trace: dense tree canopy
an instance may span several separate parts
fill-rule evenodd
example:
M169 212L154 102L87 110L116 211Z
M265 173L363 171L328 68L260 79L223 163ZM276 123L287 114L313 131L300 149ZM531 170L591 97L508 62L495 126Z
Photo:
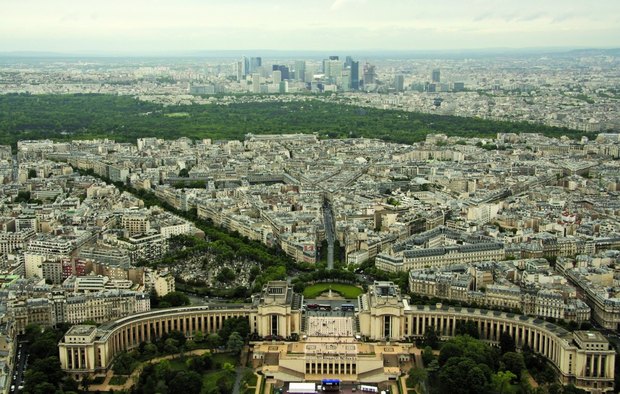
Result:
M175 307L189 305L190 301L188 296L181 292L175 291L167 294L161 298L160 307L164 303L170 306Z
M322 137L337 138L354 137L380 138L388 141L410 143L423 140L428 133L444 133L450 135L492 137L498 132L537 132L552 136L566 135L579 138L583 133L573 130L516 122L504 122L479 119L368 108L321 102L317 100L280 103L270 102L239 103L228 105L175 105L167 106L141 101L128 96L103 95L97 94L49 95L10 94L0 96L0 144L12 144L21 139L53 138L62 140L96 138L110 138L126 142L142 137L177 138L183 136L193 138L242 139L246 133L317 133ZM188 116L170 116L176 113L184 113Z
M44 328L37 325L29 325L26 329L25 338L30 344L29 365L25 375L25 384L23 392L27 394L68 393L78 392L78 386L76 382L62 371L58 355L58 350L57 343L63 335L67 327L62 324L58 329L48 328Z

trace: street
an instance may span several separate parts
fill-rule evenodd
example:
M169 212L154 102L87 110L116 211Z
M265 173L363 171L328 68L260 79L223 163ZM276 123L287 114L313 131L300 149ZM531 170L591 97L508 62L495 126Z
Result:
M18 338L18 342L15 357L15 364L14 371L12 376L10 389L8 393L19 393L23 389L25 376L24 375L27 368L28 362L28 346L27 342L23 341Z

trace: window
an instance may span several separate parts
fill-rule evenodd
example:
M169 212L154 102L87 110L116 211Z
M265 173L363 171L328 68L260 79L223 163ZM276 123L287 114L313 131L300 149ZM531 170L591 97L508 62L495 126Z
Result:
M278 334L278 316L276 315L271 315L271 335L273 336L277 336Z
M391 316L384 316L384 337L386 338L390 338L391 336Z

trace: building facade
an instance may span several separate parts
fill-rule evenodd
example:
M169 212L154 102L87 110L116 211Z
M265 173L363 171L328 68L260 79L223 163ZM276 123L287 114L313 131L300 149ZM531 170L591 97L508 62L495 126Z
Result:
M71 328L58 345L62 369L78 379L87 374L105 373L116 354L174 330L181 331L190 338L198 331L205 333L217 332L226 320L235 317L248 317L252 332L270 342L258 342L254 344L254 357L260 361L258 369L268 377L289 381L310 380L323 376L338 378L349 381L363 381L376 382L396 378L400 375L399 362L408 360L411 355L411 344L406 339L422 337L428 329L437 330L440 336L445 338L455 335L457 325L470 321L475 324L482 340L497 344L502 333L507 332L513 337L518 347L527 345L534 351L546 357L559 373L560 380L591 392L613 392L615 352L599 332L581 331L569 332L553 324L523 315L469 308L451 308L443 306L410 305L392 282L375 282L366 293L358 297L356 319L359 323L354 336L345 340L307 337L308 328L304 326L303 297L294 293L286 282L269 282L251 305L240 305L224 309L211 309L207 306L174 308L137 314L110 322L99 327L79 325ZM301 336L301 341L283 341L295 334ZM363 338L375 343L361 342Z

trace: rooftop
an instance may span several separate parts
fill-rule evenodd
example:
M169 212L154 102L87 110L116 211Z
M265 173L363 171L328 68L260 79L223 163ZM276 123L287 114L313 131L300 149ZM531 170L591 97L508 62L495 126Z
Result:
M65 335L70 336L89 336L93 334L97 329L97 327L92 325L75 325L70 328Z

